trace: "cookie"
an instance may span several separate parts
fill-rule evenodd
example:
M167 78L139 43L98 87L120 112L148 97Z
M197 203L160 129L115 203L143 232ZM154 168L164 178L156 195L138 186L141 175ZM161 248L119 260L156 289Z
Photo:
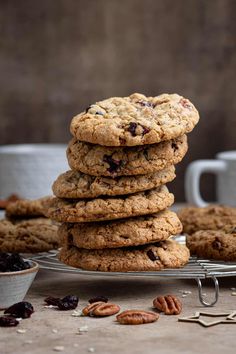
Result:
M107 220L131 217L155 213L168 207L174 203L174 196L168 190L166 186L160 186L158 188L126 196L113 197L107 198L101 198L85 200L76 200L53 198L47 203L46 215L52 219L61 222L85 222Z
M172 165L163 170L150 174L145 175L117 177L116 178L91 176L80 172L71 170L61 174L53 184L52 188L55 195L60 198L95 198L101 196L113 196L130 194L154 188L172 181L175 177L175 167Z
M99 176L109 176L111 177L129 175L139 175L153 173L161 170L171 165L179 163L186 154L188 147L186 134L184 136L157 144L126 148L122 147L107 147L85 143L72 139L68 145L67 154L68 161L71 168L90 175Z
M225 231L223 230L206 230L198 231L187 237L186 243L188 248L190 249L191 254L203 258L218 260L227 261L236 261L236 228L234 227L233 229Z
M199 118L198 112L192 103L187 99L177 94L164 94L154 97L147 97L141 94L135 93L128 97L112 97L96 103L87 108L86 111L74 117L70 127L72 135L79 140L106 146L133 146L157 143L166 140L172 139L191 131L198 122Z
M6 209L7 205L11 203L16 201L17 200L21 199L18 195L14 194L11 194L8 198L4 199L0 199L0 210L5 209Z
M8 218L27 217L35 217L44 216L44 211L43 202L45 202L49 197L39 198L41 199L32 200L22 199L9 203L6 208L6 215Z
M0 252L21 253L34 253L48 251L52 249L57 249L59 244L59 238L57 233L58 227L55 223L48 219L44 218L37 218L33 219L14 222L4 219L0 221Z
M176 235L182 231L182 226L180 221L175 213L169 210L165 210L157 214L142 217L130 218L124 220L100 222L96 223L82 223L72 224L64 223L59 228L59 235L61 240L69 239L71 244L72 244L79 248L93 249L114 248L140 245L148 243L158 242L167 239L172 235Z
M115 272L142 271L158 271L164 268L177 268L182 267L189 261L189 250L184 246L172 240L167 240L158 243L140 246L132 247L108 249L96 250L89 250L75 247L74 245L64 244L59 255L59 259L66 264L73 267L94 271Z
M236 226L236 208L232 207L225 206L219 205L212 205L205 207L201 208L197 207L187 207L182 209L177 213L183 225L183 231L188 234L191 234L197 231L202 230L218 230L223 228L228 225L230 227Z

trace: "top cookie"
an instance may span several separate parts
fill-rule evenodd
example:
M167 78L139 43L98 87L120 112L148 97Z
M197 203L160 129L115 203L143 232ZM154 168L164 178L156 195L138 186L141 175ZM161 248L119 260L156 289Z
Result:
M225 206L219 205L212 205L203 208L195 207L187 207L182 209L177 213L183 225L183 231L188 234L191 234L197 231L202 230L217 230L233 227L236 225L236 208L232 207Z
M191 131L198 122L199 118L198 112L192 103L187 99L177 94L164 94L154 97L147 97L144 95L135 93L128 97L113 97L96 103L87 108L86 111L74 117L71 123L71 133L79 140L101 145L110 146L131 146L157 143L159 142L172 139Z

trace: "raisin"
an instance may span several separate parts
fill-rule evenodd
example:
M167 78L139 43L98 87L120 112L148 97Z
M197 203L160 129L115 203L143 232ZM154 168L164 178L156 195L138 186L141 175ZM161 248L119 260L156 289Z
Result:
M18 254L12 254L4 253L0 253L0 272L12 272L24 270L30 268L30 266L29 262L23 260L23 258Z
M144 135L148 133L149 131L150 133L150 129L142 125L143 130L142 135Z
M17 318L29 318L32 314L34 311L34 309L32 305L28 302L20 302L11 306L3 312L5 313L3 314L9 314Z
M136 133L137 123L133 122L132 121L129 125L128 130L131 134L132 136L136 136Z
M74 309L77 307L78 303L79 300L77 296L73 295L68 295L63 298L57 298L49 296L43 300L49 305L55 306L58 307L59 310L69 310Z
M153 251L151 249L147 251L147 256L148 256L150 260L154 261L159 259L159 257L155 255Z
M178 150L178 147L176 143L172 143L171 146L175 153L176 150Z
M140 124L138 125L137 123L133 122L132 121L129 125L128 130L131 134L131 135L135 137L137 135L136 132L137 127L140 126L142 127L142 135L143 135L147 134L150 130L150 129Z
M155 106L150 102L142 100L138 100L140 101L137 101L137 103L144 107L149 107L153 108Z
M60 300L60 298L57 298L49 296L50 297L45 298L44 301L47 305L58 306L58 304Z
M69 295L67 296L66 296L60 300L59 301L57 307L58 305L58 309L63 311L75 309L77 307L79 300L77 296L73 295Z
M119 139L121 145L125 145L126 144L126 140L122 138L119 138Z
M181 98L179 102L183 107L188 109L192 109L192 107L190 103L187 99L183 98Z
M107 303L108 302L108 298L103 296L98 296L93 298L92 298L89 300L87 301L91 304L97 302L103 302Z
M9 316L0 316L0 327L13 327L18 325L19 323L19 322L16 318Z
M117 172L122 165L122 161L120 160L116 160L111 157L113 156L105 155L104 154L103 161L109 164L108 172L113 173Z

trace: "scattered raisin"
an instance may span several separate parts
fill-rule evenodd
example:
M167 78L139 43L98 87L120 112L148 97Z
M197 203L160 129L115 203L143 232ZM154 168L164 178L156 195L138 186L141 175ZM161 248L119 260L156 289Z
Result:
M107 303L108 302L108 298L103 296L98 296L93 298L92 298L89 300L87 301L91 304L97 302L103 302Z
M60 300L60 298L57 298L49 296L50 297L45 298L44 301L47 305L58 306L58 304Z
M147 251L147 256L148 256L150 260L154 261L159 259L159 257L155 255L153 251L151 249Z
M104 154L103 161L109 164L108 172L109 171L111 173L116 173L122 165L122 161L120 160L116 160L111 157L113 156L105 155Z
M0 327L13 327L18 325L19 323L19 322L16 318L9 316L0 316Z
M59 299L58 305L58 309L64 311L75 309L77 307L79 300L77 296L73 295L70 295L66 296L60 300Z
M3 314L9 314L17 318L24 318L22 319L28 318L34 313L34 309L32 305L28 302L20 302L11 306L3 312L5 313Z
M63 298L58 298L52 297L50 296L43 300L49 305L56 306L58 309L63 311L75 309L77 307L79 300L77 296L73 295L68 295Z

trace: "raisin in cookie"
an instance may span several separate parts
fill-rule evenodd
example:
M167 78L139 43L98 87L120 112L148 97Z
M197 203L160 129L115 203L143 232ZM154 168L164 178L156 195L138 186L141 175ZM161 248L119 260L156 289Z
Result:
M47 202L47 207L46 214L50 218L60 222L88 222L124 218L155 213L168 207L173 204L174 200L173 194L169 192L166 186L160 186L158 188L126 196L113 197L107 198L100 198L88 200L70 200L55 198L53 198Z
M154 97L147 97L141 94L135 93L128 97L112 97L96 103L87 108L86 111L74 117L71 123L71 133L79 140L106 146L132 146L157 143L166 140L172 139L191 131L198 122L199 118L198 112L192 103L187 99L177 94L164 94Z
M9 203L6 208L6 216L9 218L14 218L21 217L19 218L31 217L35 217L44 216L44 205L43 207L44 202L51 198L49 197L46 197L38 199L35 200L21 199L14 202Z
M206 230L198 231L187 237L186 243L188 248L189 248L192 255L195 255L201 258L213 259L217 260L230 261L236 261L236 227L230 230Z
M75 247L75 246L67 244L63 245L59 257L61 261L70 266L87 270L110 272L146 271L158 271L164 268L177 268L182 267L189 261L189 252L188 248L172 240L160 241L162 242L147 245L132 247L95 250L89 250Z
M139 175L151 173L162 170L168 166L179 163L186 154L188 147L186 135L177 138L157 144L125 148L123 147L107 147L85 143L72 138L68 146L67 153L68 162L71 168L90 175L99 176L109 176L111 177L129 175Z
M114 248L120 247L133 246L161 241L179 233L182 231L182 226L180 221L175 213L168 210L166 210L159 213L148 216L124 219L124 220L100 222L98 223L79 223L75 224L65 223L59 227L59 236L62 241L68 238L72 244L79 248L93 249Z
M134 176L119 176L115 178L91 176L80 172L71 170L61 174L53 184L52 188L55 195L60 198L94 198L100 196L112 196L130 194L158 187L159 186L171 181L175 178L175 169L173 165L160 171L150 174Z
M225 206L219 205L212 205L205 207L201 208L197 207L187 207L182 209L177 213L183 225L183 231L188 234L191 234L197 231L202 230L218 230L223 228L228 225L230 227L236 226L236 208L232 207Z
M0 252L21 253L32 253L39 252L48 251L52 249L57 249L59 244L59 238L57 233L58 227L55 223L48 219L44 218L37 218L33 219L20 221L18 220L15 224L13 221L5 220L6 219L0 220Z

